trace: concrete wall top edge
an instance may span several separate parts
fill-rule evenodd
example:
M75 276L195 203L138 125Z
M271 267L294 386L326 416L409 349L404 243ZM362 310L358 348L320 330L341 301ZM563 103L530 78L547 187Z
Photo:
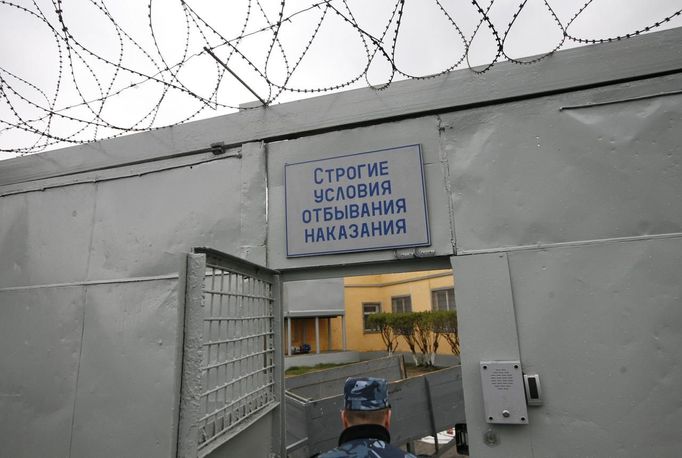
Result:
M380 92L365 88L236 113L100 142L96 142L0 162L0 186L148 160L157 160L178 154L207 148L211 143L222 141L232 146L256 140L279 139L341 127L476 105L555 92L568 91L628 79L639 79L662 74L682 71L682 49L677 45L682 39L682 27L626 40L564 50L532 66L521 66L506 62L497 64L487 73L479 76L465 69L427 80L412 80L395 82L387 90Z

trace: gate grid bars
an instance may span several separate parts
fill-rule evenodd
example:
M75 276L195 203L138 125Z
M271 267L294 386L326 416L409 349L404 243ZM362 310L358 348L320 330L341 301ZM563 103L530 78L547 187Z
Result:
M188 258L182 391L178 445L178 456L203 458L280 404L281 365L276 364L277 356L278 321L275 308L278 289L273 272L237 258L208 249L197 249Z

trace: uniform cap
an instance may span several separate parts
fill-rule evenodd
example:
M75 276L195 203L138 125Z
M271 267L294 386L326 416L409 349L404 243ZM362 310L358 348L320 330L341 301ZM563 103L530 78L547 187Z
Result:
M344 409L352 411L370 411L384 409L389 407L388 396L388 384L386 380L381 378L364 377L362 378L348 378L345 383L344 390Z

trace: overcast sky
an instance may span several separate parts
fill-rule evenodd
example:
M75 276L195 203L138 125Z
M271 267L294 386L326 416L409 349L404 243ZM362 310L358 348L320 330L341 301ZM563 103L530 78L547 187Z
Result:
M109 124L128 127L160 126L179 122L198 112L192 119L202 119L235 111L225 107L209 107L182 91L164 91L164 86L154 82L139 83L144 78L131 72L120 71L85 53L82 61L73 53L70 66L66 46L58 47L53 31L36 16L42 14L59 34L63 30L51 0L36 0L35 4L14 0L30 12L5 4L0 4L0 76L6 81L2 88L20 117L34 120L45 116L33 103L78 119L93 119L93 110ZM248 90L229 75L218 81L217 63L203 51L204 37L212 47L222 42L217 34L229 39L253 32L277 20L281 0L186 1L206 23L189 29L179 0L152 0L151 5L152 34L149 25L149 2L138 0L74 0L62 2L64 23L73 39L96 54L147 75L158 74L159 69L187 60L179 73L161 72L166 81L177 82L201 97L232 106L256 100ZM269 54L273 33L256 33L235 44L242 53L256 64L273 82L301 89L325 88L344 84L362 73L367 63L367 52L358 32L336 14L319 6L298 15L282 25L279 37L282 48L275 46ZM481 18L471 1L452 0L406 0L394 60L398 69L411 76L424 76L441 72L459 61L465 48L462 36L469 40ZM624 35L651 25L682 8L681 0L594 0L572 24L568 33L579 38L596 39ZM542 0L527 0L505 42L505 51L513 59L550 52L562 39L561 31ZM331 0L333 5L354 19L367 34L379 39L389 23L396 0L347 0L349 13L341 0ZM19 122L5 98L0 99L0 131L0 149L27 148L44 139L6 124ZM87 127L81 123L53 117L49 130L55 135L85 140L117 134L115 129ZM469 56L471 65L486 65L495 57L496 43L485 24L472 41ZM233 54L228 65L263 98L274 95L263 79L242 59ZM522 2L496 0L488 12L497 32L504 33ZM370 84L385 84L391 72L387 60L378 53L366 72ZM547 0L561 22L566 25L585 3L561 0ZM310 0L288 0L285 7L284 17L317 3ZM311 95L284 91L273 103L299 99ZM396 20L392 21L383 43L390 50ZM227 60L231 48L224 46L214 49L220 60ZM96 101L106 92L118 94L85 107L80 100ZM679 15L656 30L682 25ZM293 67L307 45L308 49L292 75L285 70ZM342 89L367 86L365 77ZM118 31L103 12L104 6L120 27ZM12 158L17 154L0 151L0 159ZM40 130L48 124L46 119L32 124ZM441 5L460 29L454 26L440 8ZM308 44L321 19L321 26L313 41ZM63 143L47 146L48 150L69 145ZM561 49L577 46L576 42L566 42ZM22 100L7 85L27 99ZM467 68L466 60L456 68ZM121 36L123 31L136 41ZM490 0L480 2L487 9Z

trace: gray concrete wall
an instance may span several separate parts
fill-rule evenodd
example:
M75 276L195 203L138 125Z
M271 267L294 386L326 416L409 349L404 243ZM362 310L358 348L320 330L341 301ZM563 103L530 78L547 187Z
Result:
M334 314L344 314L344 293L343 278L332 278L330 279L310 280L287 282L284 286L283 290L285 307L284 312L286 316L328 316Z
M343 364L359 362L360 358L358 352L350 351L338 351L336 352L326 352L318 354L312 353L291 356L287 356L284 361L284 371L292 367L312 367L321 364Z
M456 366L461 364L459 356L449 354L436 354L434 365L437 367L442 368ZM387 355L386 351L376 351L372 352L362 352L358 353L360 361L366 361L384 357ZM400 356L409 362L413 360L412 356L410 352L395 352L394 355ZM440 342L440 346L445 343Z

